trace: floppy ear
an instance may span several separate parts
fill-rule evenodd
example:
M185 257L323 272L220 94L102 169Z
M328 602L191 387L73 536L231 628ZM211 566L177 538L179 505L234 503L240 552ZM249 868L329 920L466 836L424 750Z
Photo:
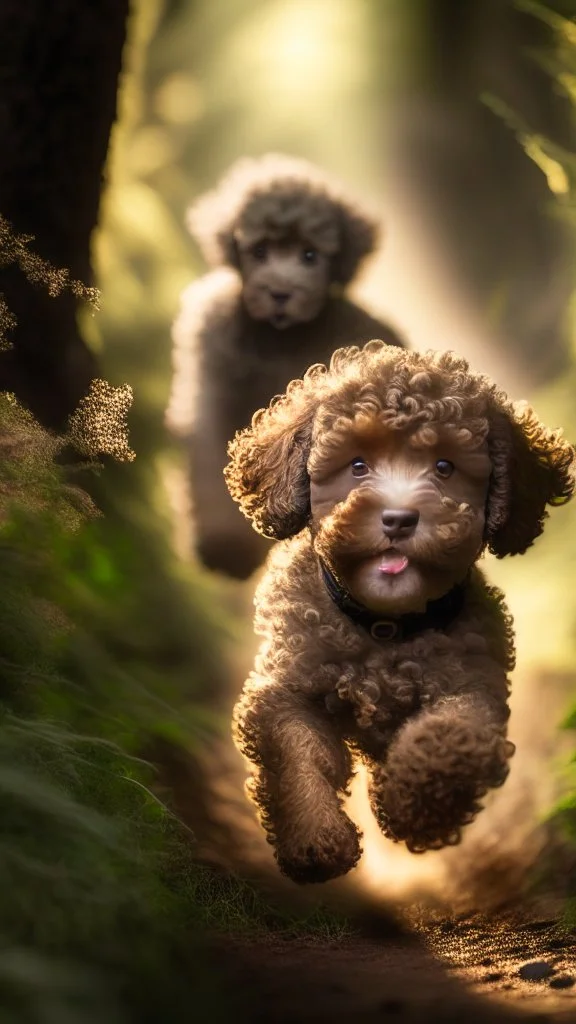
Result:
M496 408L491 419L488 441L492 465L492 474L487 505L486 538L489 550L499 558L524 552L542 532L548 513L545 507L565 504L572 496L575 484L576 451L562 435L560 430L550 431L540 422L532 409L522 403L510 404Z
M212 267L226 265L239 269L240 263L235 231L241 212L259 184L269 187L268 179L274 172L274 156L260 158L241 157L230 166L215 188L198 197L186 213L186 224L192 236L196 240L207 263Z
M306 526L310 515L310 495L307 463L310 450L312 425L319 395L311 385L315 379L325 373L325 366L315 366L308 371L304 379L291 382L284 396L275 397L267 409L260 409L254 416L250 427L238 432L228 447L230 461L224 471L227 486L233 498L258 532L269 538L279 540L294 536Z
M340 247L333 261L333 278L335 282L345 285L349 283L356 273L361 262L369 253L373 251L377 243L379 231L376 221L351 204L340 200L337 204L337 214L339 223Z

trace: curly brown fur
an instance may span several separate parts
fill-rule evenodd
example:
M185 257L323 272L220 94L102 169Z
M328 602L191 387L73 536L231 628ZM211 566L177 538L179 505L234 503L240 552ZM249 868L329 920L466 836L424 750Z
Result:
M574 489L575 450L557 431L546 430L530 409L515 406L497 386L452 353L410 353L373 342L335 352L329 368L315 365L232 441L226 476L232 495L255 527L267 536L287 538L270 554L267 573L257 589L255 630L263 638L256 662L233 714L235 741L253 768L248 787L282 871L297 882L318 881L348 872L358 861L360 835L341 807L356 756L369 766L372 809L384 833L416 853L459 842L462 828L476 817L485 792L504 783L514 747L507 739L509 679L514 663L513 625L500 591L488 585L475 563L486 546L500 556L523 552L542 531L547 507L568 500ZM354 600L378 617L399 621L397 616L419 612L458 584L463 590L463 606L445 627L436 626L391 642L378 642L333 601L322 578L320 558ZM391 509L418 511L417 524L390 530L387 516Z
M479 802L489 789L503 784L509 772L508 760L514 749L489 716L483 722L483 702L476 705L472 697L453 697L440 702L406 722L390 745L385 764L374 767L370 788L371 806L383 833L395 841L404 840L410 851L415 853L459 843L461 828L472 821L481 807Z
M340 294L377 242L376 223L352 203L325 174L304 161L269 154L259 159L238 161L215 190L200 198L188 213L188 224L212 270L183 293L180 312L173 327L173 386L166 420L170 431L184 439L189 456L189 477L194 509L197 553L207 566L244 579L261 564L270 546L249 529L230 499L223 477L227 442L238 430L248 426L254 409L267 404L312 363L328 361L335 348L379 336L392 345L403 345L396 333Z

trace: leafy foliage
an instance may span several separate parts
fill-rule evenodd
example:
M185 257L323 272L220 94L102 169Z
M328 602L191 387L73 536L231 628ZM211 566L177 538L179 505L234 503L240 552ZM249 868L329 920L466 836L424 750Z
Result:
M71 277L70 272L64 268L57 268L41 257L30 247L34 236L18 234L6 218L0 214L0 268L13 264L17 265L31 283L44 288L52 298L67 290L96 309L99 302L99 294L96 288L87 286ZM0 351L11 348L9 335L16 325L16 320L0 292Z
M193 869L191 840L150 790L153 770L120 745L131 727L133 747L137 747L138 719L124 710L126 676L116 671L95 637L72 624L80 603L71 563L91 537L82 524L96 509L80 489L64 485L54 458L60 441L43 431L9 396L0 396L0 811L3 823L0 854L3 883L0 898L0 1008L3 1021L63 1022L143 1019L183 1020L185 1006L205 996L214 998L188 925L198 925L198 915L182 889L177 894L172 860ZM183 956L186 944L187 972L175 970L175 958Z

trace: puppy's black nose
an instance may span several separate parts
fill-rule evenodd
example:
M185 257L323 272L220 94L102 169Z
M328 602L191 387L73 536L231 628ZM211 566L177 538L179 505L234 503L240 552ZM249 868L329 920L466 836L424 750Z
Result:
M382 521L385 534L391 539L409 536L415 528L419 520L419 513L416 509L396 509L384 510L382 514Z
M290 293L271 291L270 293L272 298L278 305L282 306L287 302L290 297Z

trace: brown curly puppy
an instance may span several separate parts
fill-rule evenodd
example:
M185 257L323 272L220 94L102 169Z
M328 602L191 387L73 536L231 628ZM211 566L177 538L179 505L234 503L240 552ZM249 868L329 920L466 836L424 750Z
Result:
M515 405L487 378L471 372L466 361L452 353L408 353L376 342L336 351L329 367L314 366L234 438L226 474L229 490L255 528L270 538L293 538L275 547L256 597L255 630L264 638L254 667L235 710L235 740L253 767L248 787L282 871L297 882L323 881L350 871L360 857L360 833L341 806L358 755L369 767L371 806L384 834L416 853L459 842L462 826L472 821L487 790L505 782L514 746L506 740L510 672L514 663L512 622L500 592L487 584L475 562L486 547L498 557L524 552L542 531L548 505L560 505L573 494L575 450L560 434L543 427L529 407Z
M260 565L270 547L245 523L230 498L223 479L227 441L240 429L249 425L254 408L265 405L313 362L328 360L336 347L380 336L393 345L401 345L398 335L340 294L376 243L376 225L316 168L302 161L269 154L263 158L239 160L216 190L201 198L189 212L188 223L207 260L216 269L190 286L183 294L180 313L174 326L174 380L167 418L169 429L186 440L190 465L190 489L195 512L196 550L206 566L245 579Z

